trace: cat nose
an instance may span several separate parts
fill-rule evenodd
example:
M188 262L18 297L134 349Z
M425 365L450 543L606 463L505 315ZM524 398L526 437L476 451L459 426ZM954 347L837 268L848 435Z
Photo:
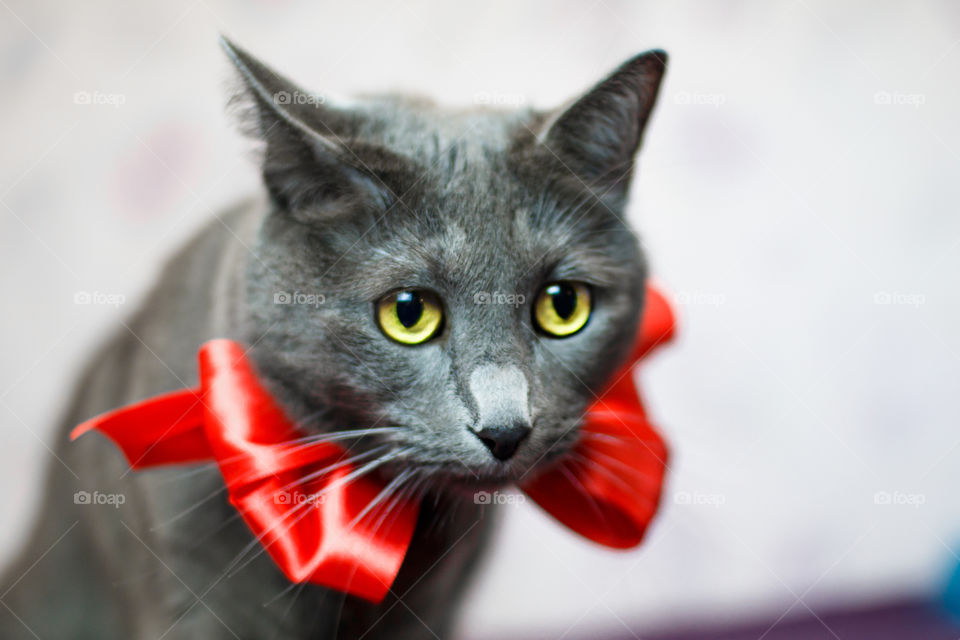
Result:
M474 433L498 460L505 461L513 456L522 442L529 434L531 430L530 426L522 422L516 422L511 424L485 427Z

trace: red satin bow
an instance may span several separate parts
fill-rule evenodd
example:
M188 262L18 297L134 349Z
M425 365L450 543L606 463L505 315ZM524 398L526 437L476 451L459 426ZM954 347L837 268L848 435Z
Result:
M172 464L216 460L231 500L259 541L291 581L316 583L380 603L398 573L414 532L419 505L411 502L393 505L389 515L369 508L384 486L371 478L352 475L356 469L344 459L346 451L331 442L301 444L295 441L302 436L259 382L241 344L224 339L206 342L199 351L201 388L172 392L105 414L78 425L71 433L71 440L93 429L107 435L122 451L134 470ZM651 350L672 337L675 322L669 305L658 291L650 286L636 346L625 366L615 375L613 383L588 411L572 455L521 487L532 499L562 523L583 536L610 547L627 548L639 544L659 502L667 455L665 444L646 417L630 373L634 364Z

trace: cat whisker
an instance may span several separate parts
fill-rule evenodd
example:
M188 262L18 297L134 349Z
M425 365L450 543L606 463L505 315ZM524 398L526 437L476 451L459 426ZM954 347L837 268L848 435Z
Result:
M319 443L362 438L373 435L390 435L404 430L400 427L375 427L371 428L355 429L317 434L313 434L289 440L282 444L294 444L299 445L288 450L292 452L297 451ZM197 463L191 468L176 474L168 474L160 480L161 484L190 477L219 466L216 461ZM240 454L220 460L219 464L230 464L245 458L249 454Z
M281 598L295 588L303 589L307 583L306 582L296 583L292 582L267 601L261 604L266 608ZM289 612L289 605L285 614Z
M602 458L610 464L618 466L626 473L635 478L642 478L648 482L651 488L658 486L658 477L645 474L640 475L636 468L622 461L600 451L593 451L592 455ZM606 466L575 452L571 452L571 456L585 464L589 464L593 467L606 473L610 478L616 478L623 483L623 479Z
M401 510L396 510L396 507L406 502L411 498L418 483L422 480L422 475L411 483L396 493L387 505L383 508L383 512L373 525L372 530L375 534L385 527L390 528L399 516Z
M576 489L585 497L595 513L606 523L607 519L600 507L590 493L578 478L567 468L566 463L570 460L565 460L558 465L558 468Z
M161 476L158 480L158 484L165 484L186 478L192 477L201 473L216 470L218 464L212 460L211 461L190 463L189 468L181 469L176 469L176 473L172 473L166 470L155 469L146 469L141 473L154 473Z
M403 500L409 488L409 486L397 492L389 504L384 508L384 512L373 527L373 533L379 532L381 527L384 523L384 520L394 508L398 504ZM346 591L341 600L337 613L335 626L339 628L339 623L346 601ZM347 581L349 586L356 572L355 567ZM399 513L398 511L391 520L391 525ZM407 469L413 474L415 474L415 470Z
M423 475L414 479L414 482L396 493L392 500L384 507L383 512L373 527L374 531L379 531L384 522L385 518L400 504L408 500L413 492L413 488L423 480Z
M276 630L272 636L272 640L276 640L280 635L283 630L283 624L297 600L301 595L307 584L306 582L301 582L297 587L296 593L294 595L291 599L280 618L280 624L276 624ZM284 594L289 592L290 588L288 587L281 592L278 596L271 600L271 603Z
M655 438L646 439L642 439L632 435L620 435L605 433L586 431L580 433L579 436L586 439L605 440L611 442L631 442L643 444L653 444L658 442Z
M373 510L380 505L387 499L392 497L395 491L415 473L412 469L407 469L403 471L387 484L369 504L355 516L347 526L348 529L351 529Z
M290 510L276 522L242 548L219 574L217 578L209 584L198 598L202 598L211 591L226 578L234 576L242 569L261 555L269 545L260 545L263 539L272 532L292 515L304 507L314 507L314 502L305 501ZM262 547L241 565L237 566L249 552L258 545ZM287 532L311 511L307 510L286 528ZM410 450L397 451L383 455L383 459L392 459L392 453L406 453ZM364 466L368 470L375 468L374 463L380 464L380 461L375 461ZM242 514L239 508L236 513L224 522L227 522ZM339 482L347 481L348 477L344 476ZM349 474L355 478L357 474ZM315 495L323 494L319 492Z
M610 479L618 484L627 491L632 491L632 487L624 481L624 479L605 466L600 464L593 460L584 457L578 454L571 454L569 461L595 470L604 474Z
M288 531L310 512L310 509L303 510L307 507L313 508L317 500L333 489L350 482L372 471L383 464L400 456L412 452L411 448L391 451L378 458L367 463L335 481L320 491L310 494L311 499L300 503L289 511L270 527L245 546L226 570L230 576L235 575L266 551L269 545L262 545L260 549L240 565L233 569L237 562L254 548L268 535L299 511L304 510L284 531Z
M307 435L303 437L287 441L286 444L323 442L366 437L372 435L381 435L392 434L404 430L400 427L373 427L368 428L334 431Z
M367 474L385 463L414 451L413 447L401 449L392 451L352 471L343 477L336 480L322 490L311 495L315 498L320 497L324 495L331 490L338 487L343 484L347 484L353 480Z
M287 491L297 486L310 482L331 472L343 467L352 465L354 463L382 452L389 445L382 445L345 459L340 459L336 462L320 469L309 473L277 489L277 493Z
M219 486L218 488L189 507L168 519L153 526L150 530L153 531L170 525L185 516L191 513L214 498L226 491L226 486ZM348 458L339 460L334 464L313 473L320 475L324 473L329 473L337 468L351 464L371 455L378 450L370 450ZM287 490L297 483L294 483L278 490L278 493ZM227 522L239 516L239 512L232 514L226 521ZM384 445L378 449L381 450L387 445Z

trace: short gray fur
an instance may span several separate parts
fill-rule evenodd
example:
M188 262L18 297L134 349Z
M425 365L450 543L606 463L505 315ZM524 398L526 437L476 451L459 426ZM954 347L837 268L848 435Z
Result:
M643 301L646 266L635 235L622 219L634 156L656 97L666 59L658 50L634 57L569 106L553 112L442 109L422 99L379 96L343 108L318 100L275 100L280 93L308 95L229 42L223 42L242 80L236 104L248 132L261 142L265 195L223 214L174 257L141 310L96 355L84 372L64 421L41 516L23 553L1 580L0 637L49 639L414 638L447 637L457 605L491 530L493 512L470 498L475 490L511 484L556 463L575 441L582 413L628 352ZM106 439L92 434L68 444L68 428L103 411L196 383L196 348L215 336L253 344L252 357L263 379L305 431L322 432L376 426L400 426L401 431L354 442L354 452L385 444L409 453L376 471L387 479L410 469L427 492L414 541L391 595L378 606L312 585L291 586L265 553L224 576L224 571L253 537L226 500L215 468L166 468L128 473L124 458ZM434 290L442 300L446 318L439 337L412 348L386 339L374 320L374 302L387 292L406 287ZM563 340L544 336L532 323L531 303L546 281L579 280L592 287L595 309L584 330ZM501 463L474 433L488 420L525 420L533 429L513 457ZM79 489L126 496L122 507L74 504ZM322 296L322 304L276 304L279 292Z

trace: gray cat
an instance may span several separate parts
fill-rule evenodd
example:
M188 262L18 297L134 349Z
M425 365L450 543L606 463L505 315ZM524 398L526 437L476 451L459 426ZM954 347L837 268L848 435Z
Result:
M422 99L378 97L339 107L308 94L229 42L223 42L243 85L236 100L248 129L262 144L263 197L222 214L169 263L146 304L88 365L65 417L57 463L51 465L43 513L25 549L0 583L0 637L53 639L376 638L447 637L459 602L494 522L493 512L470 497L475 490L510 484L562 457L576 440L580 417L628 352L643 303L646 266L635 235L622 220L634 159L664 71L665 54L657 50L632 58L570 106L555 111L443 110ZM68 428L103 411L197 383L196 349L215 336L252 345L250 355L265 383L306 433L370 429L348 445L351 453L381 462L369 471L423 502L414 540L391 594L380 606L311 584L291 585L260 547L227 500L215 465L167 467L132 473L116 448L99 435L66 442ZM78 490L114 497L113 504L81 503Z

